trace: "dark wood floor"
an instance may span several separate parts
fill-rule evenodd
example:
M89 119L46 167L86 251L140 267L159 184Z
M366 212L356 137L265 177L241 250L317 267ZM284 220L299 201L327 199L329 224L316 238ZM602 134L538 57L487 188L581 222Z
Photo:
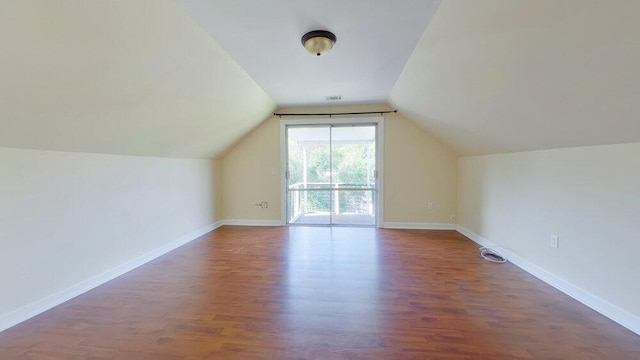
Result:
M475 244L456 232L354 228L288 227L270 228L223 227L173 252L92 291L0 334L0 359L451 359L640 359L640 337L598 314L510 264L495 264L480 260Z

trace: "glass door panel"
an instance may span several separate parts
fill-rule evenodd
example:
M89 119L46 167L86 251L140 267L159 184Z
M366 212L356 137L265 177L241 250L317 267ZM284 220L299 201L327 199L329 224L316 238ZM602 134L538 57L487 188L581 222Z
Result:
M291 127L287 129L288 173L287 187L288 197L288 223L305 224L330 224L331 196L330 198L331 186L330 143L330 126L317 126L315 127Z
M333 224L348 225L376 225L374 205L376 181L376 127L372 125L362 125L360 126L335 126L331 128L331 168L333 187L334 191L331 217Z
M348 225L376 225L376 142L377 130L376 125L366 125L341 126L331 125L307 126L286 126L287 156L287 224L302 224L325 225L333 224Z

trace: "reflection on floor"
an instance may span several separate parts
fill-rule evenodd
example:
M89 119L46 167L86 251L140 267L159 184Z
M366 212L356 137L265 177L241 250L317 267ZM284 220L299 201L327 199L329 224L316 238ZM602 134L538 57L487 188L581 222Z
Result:
M294 224L319 225L327 225L331 224L338 225L368 225L372 226L376 224L374 216L367 214L344 213L340 214L332 214L328 212L318 212L314 213L304 213L289 223Z

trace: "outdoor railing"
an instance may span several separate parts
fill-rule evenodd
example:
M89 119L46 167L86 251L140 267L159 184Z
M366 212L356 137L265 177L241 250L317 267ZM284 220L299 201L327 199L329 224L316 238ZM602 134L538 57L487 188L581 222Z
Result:
M342 213L365 214L374 214L375 184L338 183L318 182L309 182L305 183L299 182L290 185L288 189L288 197L289 219L292 222L303 214L324 212L338 214Z

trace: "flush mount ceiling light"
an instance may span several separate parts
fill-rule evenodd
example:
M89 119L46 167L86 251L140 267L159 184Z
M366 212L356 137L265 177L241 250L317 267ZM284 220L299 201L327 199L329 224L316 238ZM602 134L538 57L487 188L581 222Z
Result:
M328 31L322 30L315 30L307 33L302 37L301 41L306 50L311 54L319 56L331 50L336 41L336 36L332 33Z

